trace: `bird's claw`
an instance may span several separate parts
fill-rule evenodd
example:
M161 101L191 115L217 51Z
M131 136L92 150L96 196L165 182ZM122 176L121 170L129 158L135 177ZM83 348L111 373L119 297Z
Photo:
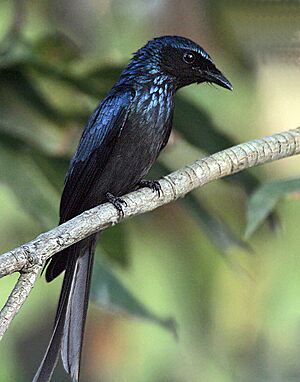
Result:
M139 188L147 187L151 189L152 191L157 193L158 197L160 197L162 193L162 189L160 183L158 181L152 180L141 180L139 183Z
M117 197L112 194L108 192L107 194L106 192L106 197L108 201L108 202L112 203L114 207L115 207L119 214L119 217L122 218L124 217L124 213L123 206L127 207L127 205L126 201L119 197Z

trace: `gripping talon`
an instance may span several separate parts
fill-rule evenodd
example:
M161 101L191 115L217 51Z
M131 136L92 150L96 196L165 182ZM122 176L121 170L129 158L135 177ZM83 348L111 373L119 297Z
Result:
M162 195L162 191L161 186L159 182L154 180L141 180L139 183L139 188L147 187L151 189L154 192L156 192L158 197L160 197Z
M123 206L127 207L127 205L126 201L119 197L117 197L112 194L108 192L107 194L106 192L106 197L109 203L110 202L115 207L119 214L119 217L122 218L124 217L124 213Z

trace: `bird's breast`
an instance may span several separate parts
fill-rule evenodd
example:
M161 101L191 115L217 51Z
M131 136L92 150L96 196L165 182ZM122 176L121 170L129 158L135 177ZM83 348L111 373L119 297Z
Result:
M169 88L168 84L160 85L155 83L146 91L140 93L142 94L137 93L136 97L137 101L132 106L128 120L128 130L130 129L134 134L136 138L136 145L142 150L153 152L155 159L160 150L162 143L169 132L173 111L173 98L174 92Z
M130 109L126 123L122 129L114 147L102 177L110 179L109 191L117 195L126 193L143 178L144 178L155 161L164 143L168 138L171 128L173 109L173 93L166 87L160 87L154 84L151 88L144 92L137 92L135 99Z
M146 91L137 92L136 97L137 102L133 103L131 114L133 118L139 120L141 124L146 124L149 129L155 131L159 134L164 130L165 126L169 119L173 111L173 103L174 93L173 89L170 84L160 84L154 82L153 85L146 89Z

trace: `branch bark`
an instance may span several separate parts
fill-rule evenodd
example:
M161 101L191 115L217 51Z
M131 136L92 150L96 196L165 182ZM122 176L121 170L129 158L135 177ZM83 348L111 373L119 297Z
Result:
M172 173L160 180L162 192L160 197L150 189L144 188L131 193L123 197L127 204L124 208L124 219L150 211L184 196L189 192L212 181L258 165L295 155L300 153L300 128L241 144L199 160L179 170ZM28 296L45 261L56 253L98 231L103 230L120 221L118 213L110 203L106 203L85 212L69 221L39 236L33 240L15 249L0 256L0 278L15 272L21 272L20 277L0 314L0 340Z

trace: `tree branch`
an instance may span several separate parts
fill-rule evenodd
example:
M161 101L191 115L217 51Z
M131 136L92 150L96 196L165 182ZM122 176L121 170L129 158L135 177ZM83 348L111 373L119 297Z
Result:
M18 280L7 301L0 313L0 340L8 328L11 322L24 303L33 287L39 275L40 267L35 265L28 273L21 273Z
M258 165L295 155L300 153L300 128L238 145L197 161L192 164L172 173L160 180L162 192L160 197L150 189L144 188L133 192L123 197L127 204L124 208L124 219L150 211L184 196L189 192L212 181ZM0 339L28 296L45 261L56 253L96 232L104 229L119 222L118 212L110 203L106 203L85 212L69 221L39 236L33 240L15 249L0 256L0 277L19 271L21 275L0 314Z

